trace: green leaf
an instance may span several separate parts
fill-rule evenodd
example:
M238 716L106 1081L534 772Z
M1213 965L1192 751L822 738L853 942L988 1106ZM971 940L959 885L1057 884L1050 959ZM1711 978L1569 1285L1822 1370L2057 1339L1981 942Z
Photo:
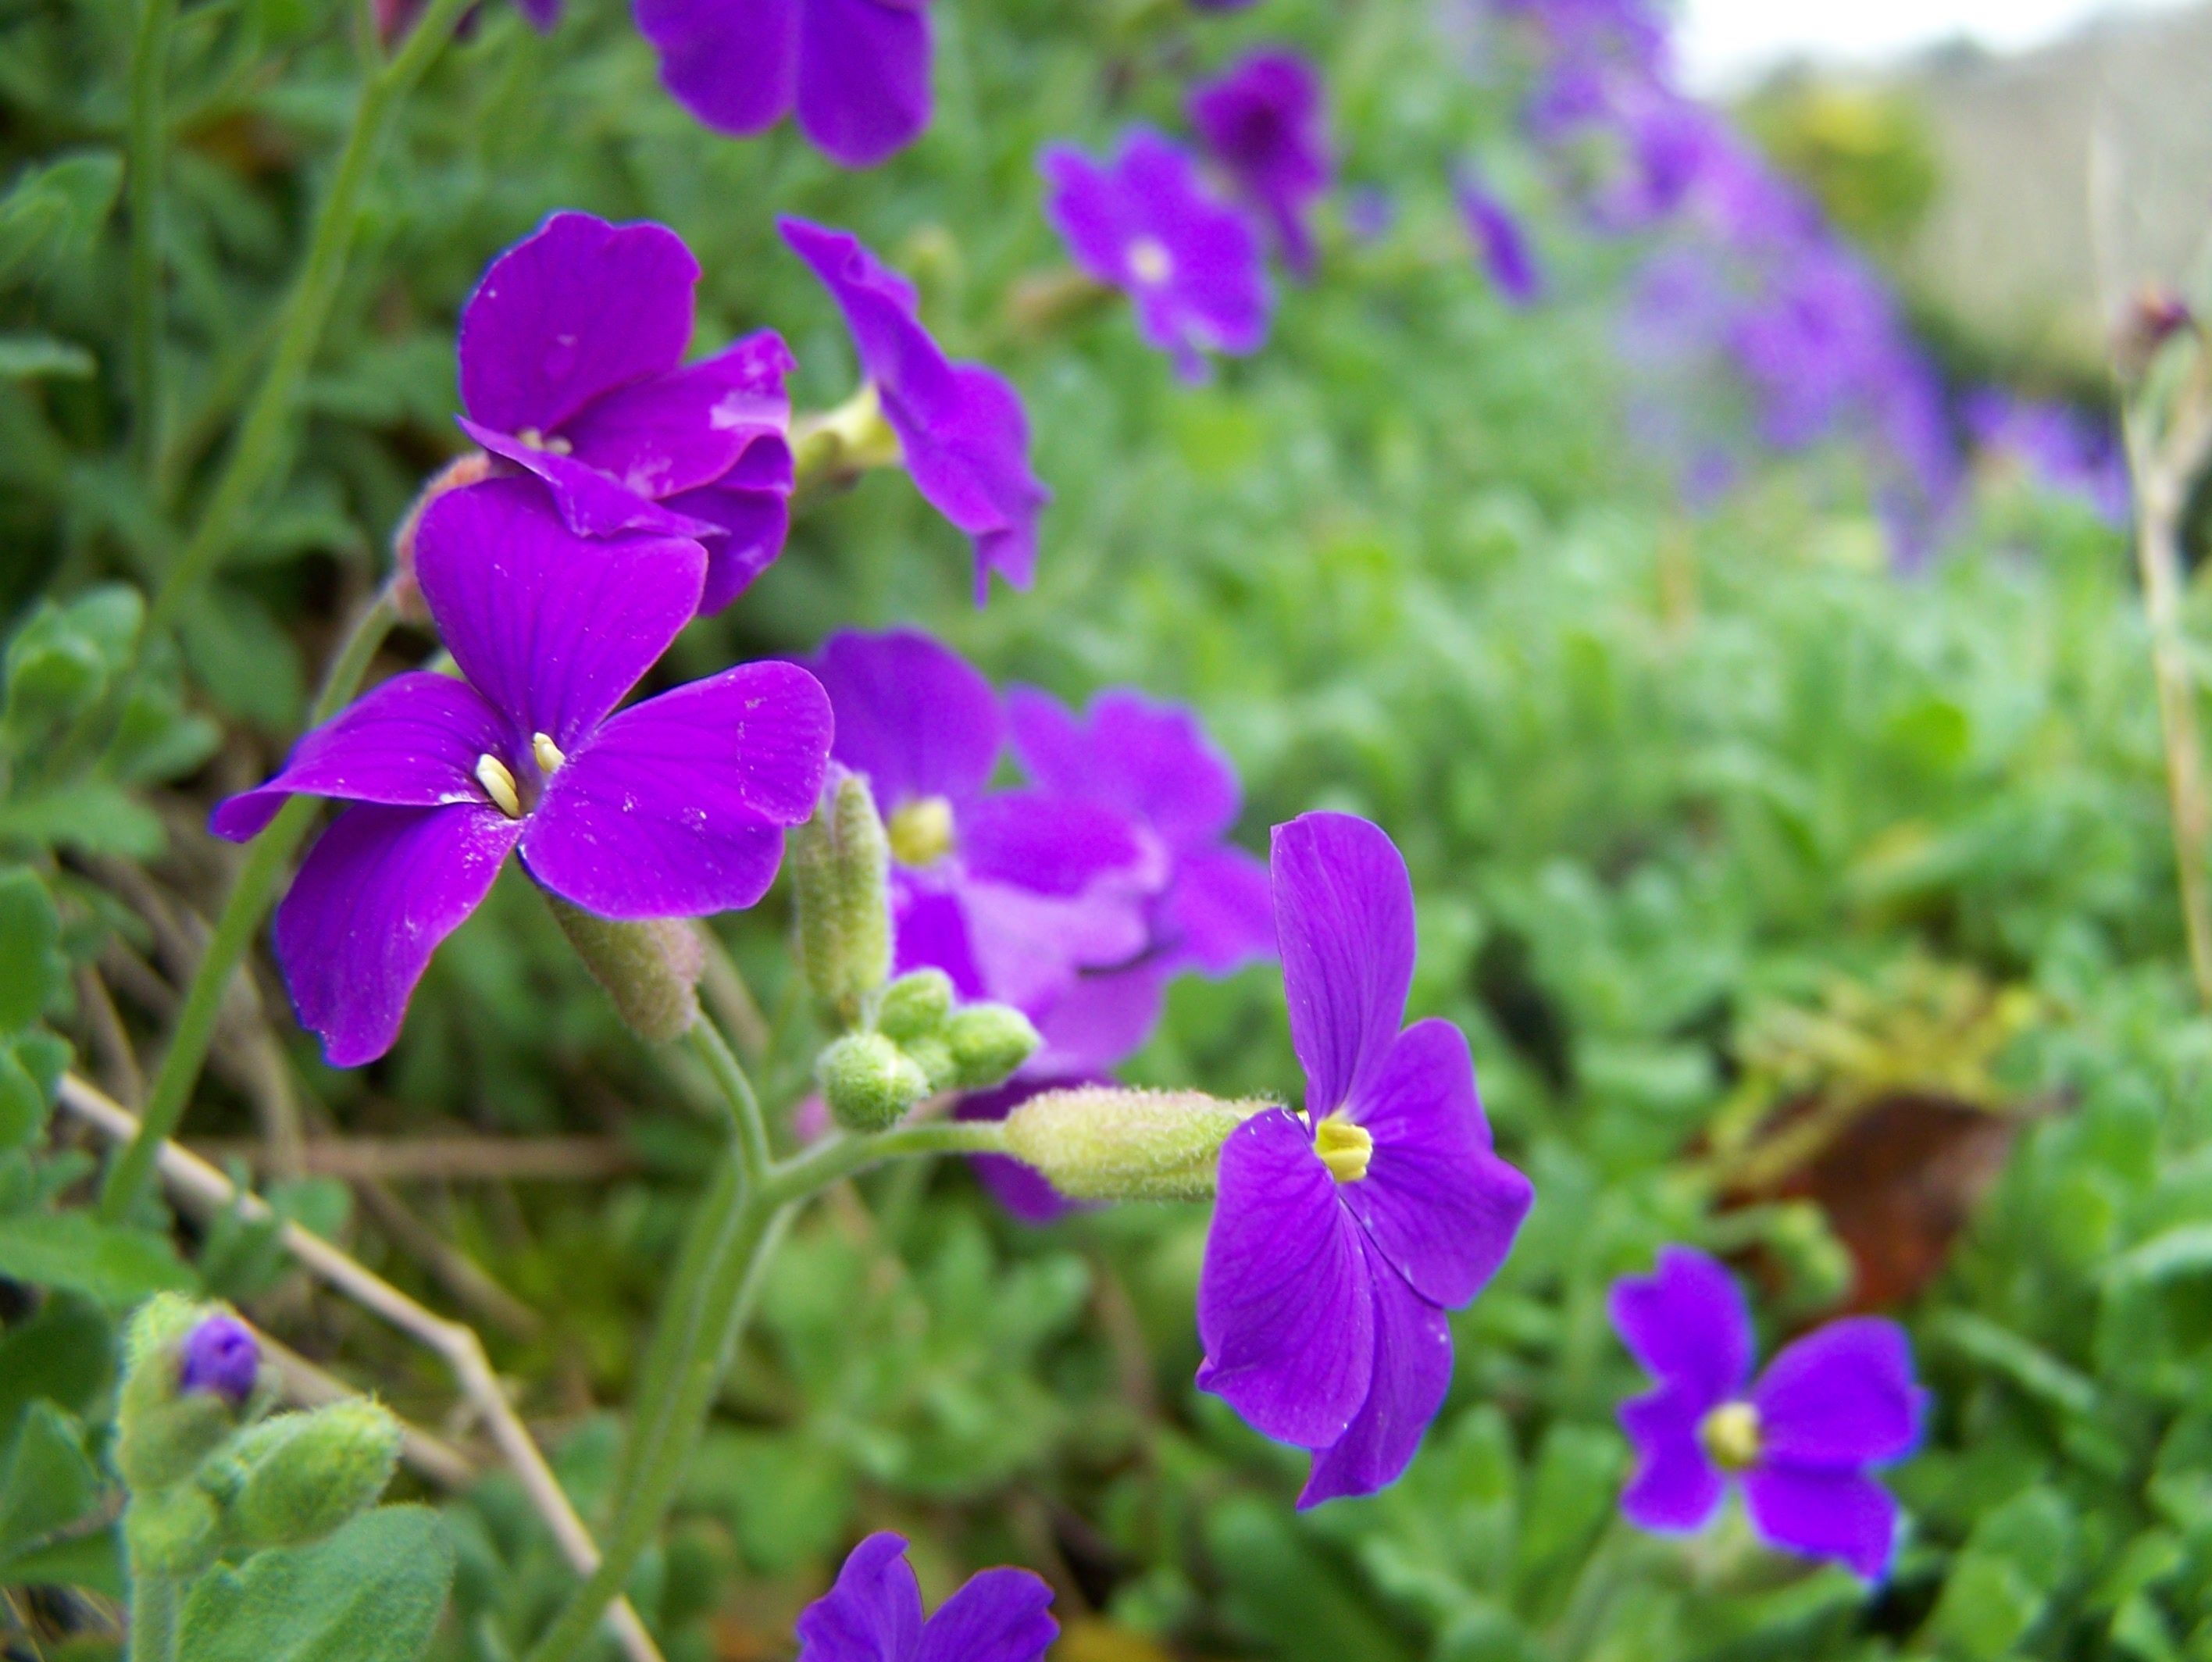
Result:
M2162 1232L2112 1261L2107 1271L2108 1279L2118 1284L2159 1284L2180 1277L2212 1272L2212 1222L2183 1226Z
M78 1415L87 1414L112 1377L115 1356L115 1328L98 1306L74 1296L53 1296L31 1318L0 1334L0 1442L3 1442L18 1419L33 1403L44 1399Z
M219 1568L204 1579L188 1599L179 1623L179 1662L415 1662L427 1647L443 1606L454 1569L453 1550L435 1513L418 1507L390 1507L367 1513L314 1547L257 1553L240 1568Z
M94 1505L100 1488L99 1474L84 1451L80 1431L73 1421L51 1403L35 1402L23 1417L4 1476L0 1477L0 1555L6 1555L31 1545L82 1517Z
M43 883L32 871L21 867L0 871L0 1034L19 1031L37 1022L64 980L65 967L59 948L60 920Z
M118 1532L106 1526L82 1534L67 1537L0 1560L0 1585L81 1587L120 1601L125 1595L126 1588ZM58 1659L63 1653L48 1653Z
M196 1284L191 1271L177 1259L166 1239L139 1230L101 1224L87 1212L21 1213L0 1218L0 1276L85 1296L110 1307L125 1307L159 1290L190 1290Z
M91 854L107 854L146 860L161 853L166 837L159 817L117 786L100 779L84 779L26 798L0 804L0 841L18 841L42 846L63 846Z
M87 250L116 202L122 174L122 158L111 151L87 151L25 170L0 200L0 282L17 274L20 267L37 275Z
M1404 1662L1408 1653L1345 1574L1304 1540L1284 1512L1249 1498L1230 1501L1213 1513L1206 1527L1207 1550L1226 1584L1228 1609L1239 1625L1267 1640L1265 1653L1293 1662Z
M91 354L82 346L43 334L19 333L0 335L0 379L27 379L45 377L81 379L91 377L97 365Z

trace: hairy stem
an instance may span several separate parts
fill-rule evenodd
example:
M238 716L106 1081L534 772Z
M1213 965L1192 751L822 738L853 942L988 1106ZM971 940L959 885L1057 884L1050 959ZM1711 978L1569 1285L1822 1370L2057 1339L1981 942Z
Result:
M129 355L133 452L142 467L149 470L160 449L163 317L161 227L167 143L167 77L178 0L143 0L130 65L129 147Z
M132 1568L128 1653L129 1662L174 1662L177 1653L178 1589L173 1578L141 1570L135 1563Z

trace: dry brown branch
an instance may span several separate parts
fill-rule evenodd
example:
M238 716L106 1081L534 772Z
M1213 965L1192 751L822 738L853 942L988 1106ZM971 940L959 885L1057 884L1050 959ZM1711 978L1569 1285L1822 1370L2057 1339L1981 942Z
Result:
M413 1138L319 1137L309 1143L302 1159L304 1174L358 1182L599 1181L635 1172L641 1162L618 1138L587 1137L505 1137L464 1136L431 1136ZM211 1139L191 1144L194 1150L218 1165L241 1159L258 1173L266 1168L269 1150L258 1140Z
M572 1566L587 1576L599 1563L599 1549L505 1394L473 1328L441 1317L379 1277L332 1244L294 1222L279 1225L282 1244L297 1262L338 1292L427 1346L441 1356ZM275 1215L258 1196L239 1192L222 1172L173 1142L162 1143L158 1162L161 1176L181 1201L204 1215L234 1209L248 1220L269 1220ZM61 1106L113 1141L126 1142L137 1131L137 1118L88 1083L72 1074L64 1076L58 1092ZM610 1605L606 1620L631 1662L662 1662L657 1646L626 1598Z

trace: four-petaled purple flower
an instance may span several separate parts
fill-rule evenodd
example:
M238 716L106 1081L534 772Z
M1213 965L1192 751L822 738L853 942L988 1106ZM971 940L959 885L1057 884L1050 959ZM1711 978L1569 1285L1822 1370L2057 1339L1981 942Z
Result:
M1230 177L1238 191L1264 218L1288 267L1301 278L1311 275L1316 252L1306 215L1313 201L1328 191L1333 174L1322 84L1311 63L1300 54L1279 47L1254 51L1223 76L1195 86L1188 100L1188 113L1203 146Z
M1613 1322L1628 1350L1657 1381L1656 1388L1621 1405L1620 1421L1638 1454L1638 1469L1621 1501L1625 1515L1643 1528L1667 1532L1698 1530L1721 1506L1729 1477L1740 1479L1753 1526L1770 1544L1812 1556L1838 1560L1870 1581L1887 1573L1899 1533L1897 1505L1865 1468L1908 1456L1920 1438L1925 1396L1915 1381L1909 1339L1893 1322L1866 1317L1839 1319L1783 1348L1753 1383L1754 1338L1741 1292L1726 1269L1707 1255L1684 1247L1664 1248L1651 1277L1622 1278L1610 1295Z
M1218 1199L1199 1285L1198 1324L1206 1357L1197 1378L1267 1435L1316 1452L1299 1506L1380 1489L1403 1471L1447 1390L1453 1359L1446 1310L1470 1302L1504 1259L1534 1197L1527 1179L1493 1153L1465 1038L1449 1022L1431 1018L1400 1030L1415 958L1413 901L1404 860L1381 829L1352 816L1310 813L1276 829L1271 852L1275 914L1294 1048L1307 1077L1305 1110L1266 1109L1231 1133L1219 1158Z
M901 1536L886 1532L871 1535L853 1550L830 1591L807 1608L797 1623L800 1662L1039 1662L1060 1630L1048 1609L1053 1595L1048 1584L1030 1571L1004 1566L979 1572L925 1621L918 1582L904 1556L908 1544Z
M1019 394L1006 379L985 366L950 361L919 321L915 287L848 234L787 217L778 223L785 240L828 288L848 321L864 375L879 397L883 416L899 440L903 464L921 494L975 542L976 601L983 604L994 570L1018 590L1029 588L1035 574L1037 517L1051 494L1029 468L1029 428Z
M1191 157L1155 130L1139 127L1127 136L1115 159L1103 166L1067 145L1049 145L1040 155L1040 167L1050 188L1045 209L1077 266L1092 279L1125 289L1134 303L1140 333L1149 344L1170 353L1186 379L1203 379L1208 371L1202 349L1245 355L1259 349L1267 334L1270 299L1259 240L1244 216L1207 191Z
M1503 199L1493 193L1470 167L1455 168L1453 178L1455 195L1465 227L1499 294L1513 306L1527 306L1540 296L1542 280L1531 243L1522 225Z
M252 1332L234 1316L219 1313L204 1318L185 1335L179 1351L177 1385L181 1392L219 1394L236 1404L243 1404L252 1393L259 1370L259 1350Z
M284 769L266 785L220 804L211 829L233 841L257 835L294 792L350 803L321 835L276 915L276 951L303 1023L321 1035L332 1065L356 1065L381 1056L395 1040L410 994L436 945L479 906L510 851L544 889L594 914L627 920L705 915L754 904L774 879L787 828L811 814L825 773L832 716L823 689L799 666L775 662L744 664L611 713L696 611L708 560L696 542L636 534L590 543L568 532L532 481L492 480L441 496L425 511L416 537L416 573L428 610L465 681L422 670L394 676L299 742Z
M592 537L634 531L697 538L709 553L702 607L723 607L775 559L786 539L792 469L785 378L793 361L779 336L762 331L696 364L681 363L692 335L698 264L675 233L653 222L616 226L584 213L560 212L493 262L463 312L458 339L463 429L489 452L544 481L572 531Z
M927 0L633 0L636 25L658 54L662 81L678 101L710 128L739 136L760 134L793 112L807 140L835 161L849 167L872 167L914 141L927 125L931 113L932 33Z

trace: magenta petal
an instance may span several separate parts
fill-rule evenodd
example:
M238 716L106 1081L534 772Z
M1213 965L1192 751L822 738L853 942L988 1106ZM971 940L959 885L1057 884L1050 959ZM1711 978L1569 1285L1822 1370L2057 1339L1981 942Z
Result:
M752 906L770 885L782 855L784 828L807 818L818 797L827 762L831 718L827 697L811 676L794 664L772 662L747 664L648 700L611 719L554 773L523 837L522 857L540 883L586 910L620 919L705 915Z
M764 331L696 364L625 386L593 401L562 428L575 460L605 472L636 494L655 500L711 483L726 475L751 443L763 437L781 439L788 433L789 403L782 383L793 361L780 337Z
M1114 1067L1143 1045L1160 1020L1168 971L1158 962L1148 961L1127 967L1079 974L1058 998L1031 1015L1044 1043L1030 1065L1031 1069L1097 1072Z
M565 528L535 486L520 480L494 480L440 495L424 512L416 532L416 573L428 607L456 662L474 686L514 721L523 738L543 732L564 751L573 749L654 663L696 610L707 557L699 545L688 540L641 537L611 540L582 540Z
M1270 1108L1245 1121L1226 1141L1220 1156L1218 1197L1200 1276L1196 1313L1206 1358L1196 1380L1200 1387L1219 1395L1262 1434L1301 1447L1326 1449L1343 1438L1369 1394L1376 1362L1376 1295L1358 1227L1336 1199L1337 1186L1315 1153L1303 1123L1286 1111Z
M1007 694L1008 716L1017 751L1033 778L1048 791L1105 802L1145 822L1177 852L1203 848L1226 833L1237 816L1241 793L1233 768L1188 709L1121 688L1099 694L1079 719L1048 695L1029 688L1015 688Z
M672 95L703 124L724 133L744 136L767 130L791 109L797 86L799 0L632 0L635 25L658 55L661 79Z
M952 980L962 999L970 1001L992 996L975 961L961 897L947 872L937 870L918 873L895 866L891 875L891 898L894 923L894 974L902 974L915 968L933 967L944 970Z
M1749 1377L1753 1356L1753 1337L1748 1311L1735 1279L1717 1260L1692 1249L1670 1246L1661 1250L1655 1274L1648 1277L1624 1277L1615 1283L1609 1298L1615 1328L1632 1355L1659 1381L1679 1391L1690 1409L1700 1414L1741 1394Z
M580 537L597 538L628 532L692 537L712 533L713 527L638 494L611 476L576 458L527 444L495 428L461 417L456 422L482 449L531 475L544 484L567 528Z
M1028 1570L1003 1567L980 1571L928 1618L911 1662L1039 1662L1059 1632L1058 1623L1048 1612L1054 1592L1043 1580Z
M930 120L932 40L926 6L877 0L807 0L800 14L796 105L799 124L809 140L833 159L852 168L873 166L915 140Z
M1222 846L1185 852L1179 857L1174 883L1163 901L1161 925L1178 959L1190 961L1210 975L1226 975L1245 965L1274 956L1276 940L1267 866L1241 847Z
M1358 1095L1396 1038L1415 961L1413 891L1403 860L1385 834L1366 821L1342 813L1312 813L1275 828L1270 849L1277 928L1294 1048L1307 1076L1307 1107L1320 1118Z
M777 560L786 543L790 522L789 490L737 489L718 485L675 497L670 506L715 528L721 534L704 539L708 563L699 609L703 616L717 613L742 594Z
M1455 1025L1434 1017L1415 1024L1398 1038L1348 1112L1375 1139L1366 1177L1343 1186L1341 1200L1364 1225L1379 1253L1425 1299L1449 1308L1469 1302L1504 1260L1534 1198L1528 1180L1492 1152L1490 1132L1480 1105L1467 1040Z
M1896 1502L1875 1480L1854 1471L1775 1465L1762 1466L1744 1477L1743 1484L1747 1507L1757 1532L1770 1544L1810 1556L1840 1561L1864 1580L1878 1580L1886 1574L1894 1553L1900 1519Z
M1911 1452L1919 1439L1923 1394L1915 1382L1910 1341L1900 1326L1888 1320L1864 1317L1840 1319L1795 1341L1774 1355L1750 1395L1760 1422L1762 1448L1768 1458L1790 1465L1850 1465L1900 1459Z
M800 1647L799 1662L910 1662L924 1627L919 1585L904 1556L908 1543L896 1534L885 1532L870 1535L852 1550L830 1591L805 1609L795 1626Z
M700 269L679 237L665 227L649 222L617 226L583 213L560 212L493 262L462 312L458 345L462 403L474 421L513 434L532 428L550 434L590 400L627 383L672 369L681 361L693 331L693 292Z
M493 808L470 806L416 808L365 804L350 807L332 821L312 849L275 916L275 951L302 1024L320 1036L330 1065L347 1068L374 1061L390 1049L398 1033L410 997L437 945L474 911L489 891L521 827Z
M329 722L302 737L283 770L264 786L228 799L216 809L210 825L214 834L233 841L247 841L265 828L289 796L297 793L396 805L484 804L488 798L474 776L479 757L489 753L507 761L514 739L505 718L470 686L443 675L420 671L404 673L378 686Z
M1047 895L1078 895L1103 883L1116 883L1130 896L1155 890L1164 876L1158 845L1125 815L1092 801L1060 798L1028 791L1007 791L978 798L962 807L955 827L956 844L966 870L979 879L1014 883Z
M1373 1374L1367 1397L1342 1439L1317 1454L1297 1505L1303 1510L1334 1498L1373 1494L1396 1480L1409 1464L1428 1425L1442 1405L1452 1375L1453 1355L1449 1326L1443 1313L1391 1273L1369 1241L1366 1245L1376 1315Z
M879 805L887 815L913 799L941 795L959 802L979 792L990 775L1003 742L1003 721L996 694L984 676L945 647L918 631L902 629L876 634L842 631L829 639L811 666L829 693L836 717L836 758L844 765L868 776Z
M1018 883L964 879L957 890L966 939L985 996L1030 1010L1042 1010L1066 994L1083 969L1124 963L1142 950L1147 937L1140 904L1110 889L1065 896L1042 894Z
M1704 1527L1721 1505L1725 1493L1725 1478L1706 1455L1698 1435L1705 1409L1665 1386L1623 1403L1618 1412L1622 1428L1637 1453L1637 1468L1620 1501L1624 1515L1638 1527L1658 1532L1686 1532Z

